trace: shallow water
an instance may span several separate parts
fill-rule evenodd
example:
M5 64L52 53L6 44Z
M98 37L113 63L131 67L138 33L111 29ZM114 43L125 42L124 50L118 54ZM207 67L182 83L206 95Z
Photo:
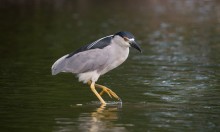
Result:
M220 54L220 13L220 3L216 1L198 1L194 0L178 1L173 0L145 1L112 1L107 2L83 0L73 1L35 1L0 1L1 14L0 51L1 55L0 74L0 131L38 131L52 131L56 132L85 131L97 132L102 131L126 132L141 131L220 131L220 125ZM102 107L87 85L79 83L74 75L63 73L55 76L51 75L50 66L61 56L71 52L81 46L102 37L121 30L126 30L132 32L143 49L143 54L132 49L128 59L124 64L100 78L98 83L108 86L120 96L123 102L119 104L104 94L104 98L111 104Z

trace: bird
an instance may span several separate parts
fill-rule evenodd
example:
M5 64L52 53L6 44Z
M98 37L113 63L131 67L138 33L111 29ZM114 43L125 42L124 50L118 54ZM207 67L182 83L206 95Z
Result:
M121 101L121 100L117 94L109 88L103 85L97 84L95 83L98 81L99 77L122 64L127 58L128 58L130 46L134 48L140 52L142 52L142 51L139 45L135 40L135 38L133 34L129 32L125 31L119 31L117 33L103 37L76 50L71 53L65 55L58 59L51 67L52 75L55 75L61 72L67 72L75 74L78 78L80 82L87 83L90 87L92 91L97 97L100 100L101 104L107 104L105 100L102 97L103 94L106 93L112 98L113 97L118 100ZM102 92L98 93L96 89L96 88L100 88Z

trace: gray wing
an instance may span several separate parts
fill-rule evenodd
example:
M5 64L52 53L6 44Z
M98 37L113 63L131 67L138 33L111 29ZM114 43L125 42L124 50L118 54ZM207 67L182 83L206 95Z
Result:
M113 36L114 35L110 35L105 37L104 37L95 41L92 43L88 44L84 46L69 54L66 58L69 58L78 53L81 52L89 50L98 48L101 49L102 49L110 44L111 40Z
M102 49L92 49L94 50L89 50L82 52L76 54L71 57L67 58L66 58L65 62L65 66L63 67L63 71L66 72L78 73L82 73L96 70L99 71L103 69L104 69L105 66L108 59L108 54L104 53Z
M109 35L109 36L104 37L90 44L88 44L80 48L73 52L62 57L55 62L52 67L52 75L55 75L59 73L60 72L64 72L81 73L94 70L99 69L104 65L107 59L106 53L101 54L102 50L99 50L104 48L109 45L110 45L113 35Z

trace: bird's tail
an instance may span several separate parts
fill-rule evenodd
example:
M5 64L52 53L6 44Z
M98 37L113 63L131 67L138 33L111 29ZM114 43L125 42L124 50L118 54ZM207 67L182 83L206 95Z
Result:
M55 75L63 71L64 65L65 67L65 60L68 55L66 55L60 58L53 64L51 68L52 72L52 75Z

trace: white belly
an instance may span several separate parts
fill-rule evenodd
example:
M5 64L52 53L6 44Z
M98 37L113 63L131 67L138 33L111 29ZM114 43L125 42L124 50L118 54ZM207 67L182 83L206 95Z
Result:
M79 81L81 82L82 80L83 83L87 83L89 81L96 82L98 79L100 75L100 74L96 72L98 71L89 71L91 72L87 72L78 74Z

